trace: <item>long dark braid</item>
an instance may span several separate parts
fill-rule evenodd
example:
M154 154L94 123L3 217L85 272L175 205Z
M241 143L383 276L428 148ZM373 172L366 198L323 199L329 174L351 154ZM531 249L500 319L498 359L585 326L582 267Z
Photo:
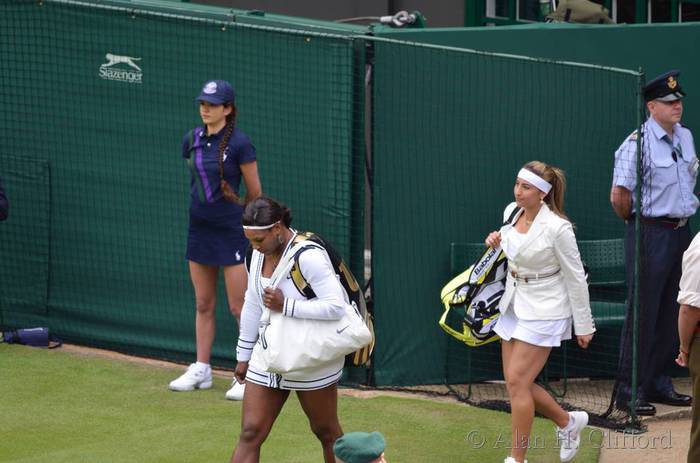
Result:
M235 126L236 113L236 109L235 105L231 104L232 112L226 116L226 125L224 129L225 131L219 146L219 167L220 181L222 193L225 199L228 201L243 205L240 197L236 194L228 183L224 178L224 154L227 147Z

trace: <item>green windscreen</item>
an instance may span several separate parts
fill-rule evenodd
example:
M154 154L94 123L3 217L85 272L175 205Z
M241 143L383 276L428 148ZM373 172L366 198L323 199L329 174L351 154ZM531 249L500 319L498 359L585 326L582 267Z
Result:
M50 173L47 160L37 157L37 151L31 150L32 155L24 158L13 156L0 157L0 181L7 196L11 198L10 202L9 217L0 227L0 254L2 261L0 268L0 324L14 325L18 322L42 323L47 313L50 252Z
M370 274L377 343L371 369L355 371L345 378L384 387L446 385L474 404L506 403L498 343L471 349L443 332L437 322L442 312L440 288L470 265L483 250L484 236L502 225L504 207L513 200L515 174L527 161L538 160L563 168L567 182L563 209L575 226L581 256L589 271L589 290L597 331L588 351L569 340L553 352L538 381L564 402L620 424L625 416L607 414L619 366L620 338L628 304L622 221L613 214L609 200L615 149L640 124L640 73L613 68L536 59L360 35L361 31L335 27L277 18L268 23L263 16L238 17L230 10L171 2L101 2L0 0L0 127L0 175L11 203L10 219L0 225L0 323L2 329L46 325L67 341L178 360L194 358L194 298L185 255L189 201L189 172L181 155L182 136L201 122L194 99L207 79L227 79L236 88L237 125L254 143L264 192L291 206L294 227L323 234L345 258L360 281ZM237 332L220 280L214 364L232 366ZM449 321L459 328L464 317L456 313Z
M354 42L345 36L236 24L219 8L219 17L190 15L178 10L133 9L133 5L118 2L97 4L66 1L0 1L0 125L4 129L0 152L0 172L12 204L11 218L0 229L2 258L2 308L6 324L25 328L39 309L46 313L46 322L65 339L129 351L189 359L194 349L194 301L185 254L189 201L189 173L180 151L184 133L200 123L195 97L208 79L230 80L237 93L238 127L250 136L257 150L259 170L264 192L289 205L297 228L321 233L356 267L362 263L362 218L363 152L353 145L355 119L362 110L355 101L362 90L362 72L357 86ZM233 362L237 327L220 290L215 358L229 365Z
M609 200L615 149L638 125L639 75L633 72L398 42L378 40L374 44L375 57L373 157L373 282L377 324L384 336L376 348L374 378L381 385L485 383L461 391L478 402L507 399L504 386L492 383L503 380L499 343L471 349L442 331L437 322L443 308L439 291L453 277L465 270L485 249L483 242L488 233L502 226L504 208L514 200L513 188L517 171L528 161L539 160L563 169L566 175L565 212L574 224L581 254L589 269L592 306L598 329L590 349L585 351L569 340L562 349L554 349L542 378L554 391L572 390L578 378L600 378L599 388L576 395L586 409L601 414L607 410L618 361L620 333L625 314L626 289L624 280L623 223L612 211ZM453 320L460 329L463 315Z

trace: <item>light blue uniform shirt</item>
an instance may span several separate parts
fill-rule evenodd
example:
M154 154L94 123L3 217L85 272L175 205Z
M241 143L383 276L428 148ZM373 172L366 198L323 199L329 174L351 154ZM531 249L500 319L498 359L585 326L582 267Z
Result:
M661 217L686 218L694 215L700 203L694 192L698 170L698 160L691 131L677 123L673 128L673 139L669 137L664 130L651 116L643 125L642 154L642 186L641 190L642 206L642 215L646 217ZM622 144L615 153L615 163L613 179L613 186L621 186L632 192L633 210L635 205L636 169L637 132L635 131Z

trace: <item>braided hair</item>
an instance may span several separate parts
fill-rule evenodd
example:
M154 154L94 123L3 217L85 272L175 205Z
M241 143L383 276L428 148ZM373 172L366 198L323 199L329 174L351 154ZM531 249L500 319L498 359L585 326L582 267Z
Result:
M219 166L220 184L223 196L228 201L243 205L241 199L224 178L224 154L227 148L235 126L236 114L236 108L234 103L226 104L232 108L231 113L226 116L226 125L224 129L224 134L219 145L219 157L218 155Z

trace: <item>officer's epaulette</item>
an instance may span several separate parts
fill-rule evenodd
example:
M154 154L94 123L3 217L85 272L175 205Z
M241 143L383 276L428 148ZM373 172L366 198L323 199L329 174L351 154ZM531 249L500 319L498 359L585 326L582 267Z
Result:
M628 136L627 141L632 141L636 142L638 137L639 131L640 130L635 130ZM643 135L643 132L642 133Z

